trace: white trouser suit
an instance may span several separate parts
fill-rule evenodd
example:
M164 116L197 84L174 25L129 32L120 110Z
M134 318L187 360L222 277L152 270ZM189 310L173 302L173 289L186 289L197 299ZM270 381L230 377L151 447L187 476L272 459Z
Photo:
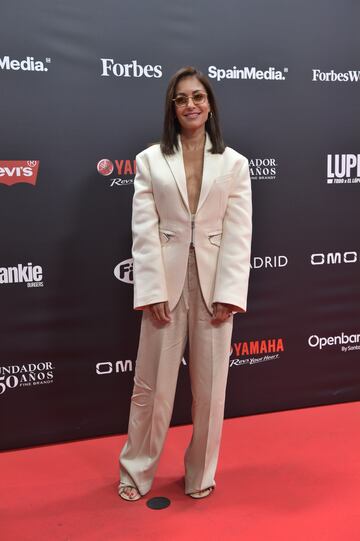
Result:
M211 145L207 135L204 153L203 179L197 211L194 216L186 208L189 219L189 235L185 253L184 246L184 234L172 212L172 223L162 221L167 217L161 206L166 188L158 176L162 165L167 165L167 181L177 193L177 202L172 192L170 207L188 202L180 198L179 172L177 164L161 155L157 144L137 156L137 170L133 208L133 245L135 290L134 295L134 308L143 310L130 413L127 441L120 454L120 486L135 486L143 496L151 488L171 418L179 368L187 341L189 339L189 367L192 397L193 434L185 453L185 494L196 492L215 485L215 477L221 439L233 320L233 314L223 323L212 323L212 302L232 303L235 311L245 311L250 260L251 226L251 195L248 162L245 158L227 147L223 155L206 155ZM223 192L226 182L221 174L221 207L218 202L210 224L201 219L200 208L205 216L211 208L206 209L206 200L215 201L208 183L210 157L218 156L226 172L228 193L224 204ZM148 305L164 301L169 301L171 323L160 323L152 318ZM186 254L185 267L180 260L173 270L175 253L163 247L174 246L177 241L181 258ZM225 250L221 251L224 236L230 240L239 241L231 247L236 256L229 258ZM224 261L224 282L219 279L219 264L217 260L222 257ZM203 272L205 248L209 251L207 273ZM219 162L212 161L212 168L219 176ZM174 285L180 274L181 286L180 293ZM201 277L207 275L209 283L205 286ZM179 157L182 161L181 145L179 138ZM151 171L152 162L156 163L156 172ZM211 266L215 255L215 273ZM200 235L203 222L205 237ZM237 249L244 250L239 258ZM179 271L173 281L173 271ZM215 200L219 195L214 187ZM175 178L169 177L169 168ZM159 194L155 191L159 182ZM206 187L208 196L204 199ZM231 230L238 225L238 231Z

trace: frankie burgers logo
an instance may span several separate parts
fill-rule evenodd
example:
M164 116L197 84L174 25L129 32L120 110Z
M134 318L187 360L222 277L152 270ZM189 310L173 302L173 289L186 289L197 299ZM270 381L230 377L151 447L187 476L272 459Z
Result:
M0 161L0 183L10 186L20 183L26 183L35 186L36 184L40 161Z
M0 287L3 286L15 284L25 284L29 288L39 287L43 287L43 268L39 265L34 265L31 263L25 264L17 264L16 266L6 267L0 267Z
M128 284L133 284L133 260L134 259L130 258L121 262L115 267L114 272L115 277L120 281L124 282Z
M104 158L97 163L97 169L98 173L104 177L109 179L110 183L110 187L124 186L128 185L132 185L134 181L134 177L136 173L136 160L124 159L111 161L110 159Z

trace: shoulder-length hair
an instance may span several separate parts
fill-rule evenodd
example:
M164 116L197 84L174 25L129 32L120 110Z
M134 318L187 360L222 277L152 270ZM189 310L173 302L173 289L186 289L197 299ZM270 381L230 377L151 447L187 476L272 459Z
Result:
M201 72L192 66L188 66L180 69L173 75L169 82L166 93L163 132L160 144L163 154L168 155L174 154L178 147L178 135L180 132L180 125L175 113L175 105L173 99L175 96L175 90L178 83L182 78L190 76L195 76L202 84L205 88L210 106L211 116L210 113L205 125L205 129L209 136L212 144L211 153L216 154L223 154L225 147L220 128L218 110L214 94L208 78Z

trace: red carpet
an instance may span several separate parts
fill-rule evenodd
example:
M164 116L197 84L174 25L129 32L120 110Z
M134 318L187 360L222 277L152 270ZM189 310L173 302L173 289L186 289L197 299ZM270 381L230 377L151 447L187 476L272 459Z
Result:
M191 426L171 428L152 492L138 502L125 502L117 496L118 472L118 454L126 436L106 437L1 453L0 541L53 541L174 540L308 541L360 541L360 470L359 403L338 405L260 415L225 421L216 488L211 496L203 500L194 500L183 494L183 453L191 434ZM171 506L163 510L150 510L145 501L152 496L165 496L171 499Z

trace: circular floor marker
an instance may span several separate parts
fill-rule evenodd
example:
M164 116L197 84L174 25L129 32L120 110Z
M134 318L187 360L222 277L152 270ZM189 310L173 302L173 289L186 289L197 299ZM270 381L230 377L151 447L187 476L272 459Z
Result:
M170 504L171 503L169 499L165 497L156 497L149 499L147 502L147 506L152 509L157 510L167 508Z

